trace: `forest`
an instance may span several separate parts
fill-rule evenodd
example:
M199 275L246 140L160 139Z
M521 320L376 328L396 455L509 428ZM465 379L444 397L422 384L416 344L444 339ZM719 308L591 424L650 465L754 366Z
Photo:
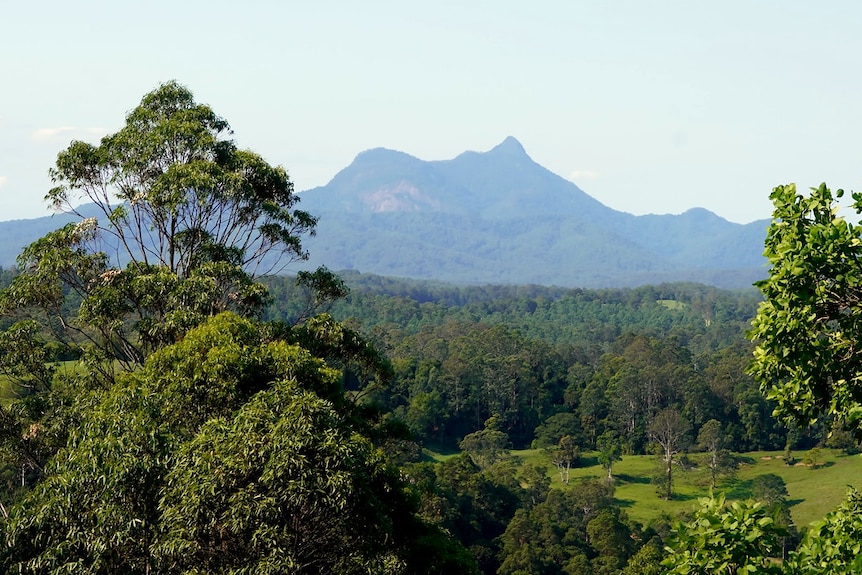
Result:
M861 498L854 491L818 525L796 525L782 474L746 472L761 453L812 469L839 467L831 454L856 454L862 395L857 355L860 231L839 217L825 185L804 196L791 185L774 189L775 216L765 245L771 276L749 290L730 291L688 283L596 290L504 285L465 286L319 269L290 275L274 274L273 255L288 263L307 258L301 239L315 230L316 217L299 209L288 173L228 140L229 125L173 81L144 96L121 130L94 145L76 141L58 155L47 200L72 215L85 199L102 212L52 232L24 249L15 269L0 270L0 534L3 571L25 573L451 573L477 574L858 573ZM683 501L682 486L697 472L704 498L681 511L636 521L633 501L618 496L625 486L643 485L654 503Z

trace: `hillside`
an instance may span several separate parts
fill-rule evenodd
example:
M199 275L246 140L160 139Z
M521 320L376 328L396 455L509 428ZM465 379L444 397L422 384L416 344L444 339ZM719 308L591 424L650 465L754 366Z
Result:
M516 139L510 137L487 153L466 152L451 160L427 162L398 151L378 149L363 152L327 185L302 193L302 208L320 216L319 235L308 242L313 265L324 264L334 269L354 269L366 273L468 283L533 284L590 287L621 287L673 281L694 281L730 288L745 287L765 275L762 246L768 221L762 220L746 225L731 223L706 210L694 208L680 215L633 216L604 206L575 185L535 163Z
M327 184L301 193L301 208L321 218L316 236L305 241L312 259L301 267L327 266L332 269L419 279L432 279L463 284L533 284L572 287L624 287L682 281L703 283L725 288L742 288L765 276L763 242L768 221L762 220L745 225L732 223L702 208L693 208L680 215L635 216L606 207L575 185L534 162L516 139L510 137L488 152L465 152L450 161L424 161L402 152L379 148L363 152ZM0 267L11 267L23 246L71 220L65 214L28 220L0 222Z

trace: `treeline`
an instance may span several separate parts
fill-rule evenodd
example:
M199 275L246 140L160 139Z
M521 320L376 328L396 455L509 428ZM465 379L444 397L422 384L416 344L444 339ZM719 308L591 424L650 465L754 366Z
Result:
M331 312L338 317L353 318L368 332L379 326L396 327L413 334L422 327L452 319L473 323L502 324L515 329L526 338L542 340L552 345L566 345L587 349L597 346L607 346L623 333L651 331L664 337L675 337L695 353L718 350L740 340L761 299L756 290L728 291L698 284L667 284L635 288L591 290L552 287L496 285L466 286L390 278L342 271L342 277L351 289L347 298L336 303ZM272 277L266 282L274 298L269 314L273 318L289 320L304 309L305 302L290 277Z
M344 386L389 417L406 425L418 445L461 454L443 463L408 463L404 469L421 495L423 518L454 535L471 553L482 573L659 573L672 519L647 527L630 521L613 497L613 481L572 482L563 489L550 489L549 467L516 464L507 454L509 449L544 448L549 466L566 479L566 468L579 465L580 453L595 451L611 477L613 463L622 454L650 454L661 442L657 423L670 420L681 434L669 450L712 452L713 473L721 473L728 451L776 450L813 444L822 438L822 428L792 434L771 415L773 408L746 372L753 351L745 333L760 301L757 291L732 292L695 284L670 284L629 289L585 290L535 286L456 286L345 273L351 293L329 309L336 318L361 331L390 360L391 380L384 386L345 373ZM289 277L267 279L273 301L266 318L294 322L312 302L311 295ZM670 480L657 462L654 481L657 495L671 495Z
M570 435L582 450L595 449L597 438L609 430L621 437L626 453L641 454L648 450L650 422L663 409L677 410L687 422L693 443L699 429L711 419L721 422L725 448L737 451L786 448L787 430L771 416L772 408L745 371L751 356L751 345L744 336L760 300L756 291L732 292L696 284L670 284L629 289L584 290L525 286L458 286L346 274L352 293L330 310L335 317L359 328L389 357L395 374L389 386L371 391L368 396L411 428L419 442L452 449L468 434L483 429L485 421L495 416L515 447L543 446ZM269 318L289 320L303 309L304 294L289 278L279 277L267 281L275 301L268 312ZM793 441L810 441L812 437L796 435Z

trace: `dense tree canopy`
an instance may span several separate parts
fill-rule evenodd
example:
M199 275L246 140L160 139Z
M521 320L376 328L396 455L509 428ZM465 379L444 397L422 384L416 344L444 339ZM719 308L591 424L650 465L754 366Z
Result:
M438 532L415 518L412 500L357 418L350 418L351 407L339 393L338 373L300 347L267 338L267 329L231 314L220 315L190 332L183 340L152 355L140 370L123 375L91 408L66 446L52 459L45 479L13 509L5 529L7 568L26 572L131 573L166 572L242 573L411 572L433 567L412 565L413 554L423 551L417 540L434 536Z
M385 381L391 374L386 361L354 330L316 311L344 293L343 284L325 268L299 276L308 297L303 313L290 323L261 323L256 319L268 299L266 287L256 281L255 272L305 257L300 236L313 232L315 218L294 208L297 199L286 173L226 140L229 126L183 87L169 82L147 95L127 117L126 126L96 146L76 141L58 156L49 202L82 218L27 247L0 298L4 332L0 336L0 371L23 395L0 407L0 464L17 472L21 485L4 493L1 558L4 571L26 573L473 573L475 564L463 547L440 528L419 518L419 500L380 447L397 430L370 407L358 405L344 390L348 379L360 377L367 383ZM65 353L81 361L61 369L50 361Z
M347 274L356 282L353 294L326 268L288 278L256 275L305 256L301 236L314 232L315 218L299 210L287 172L232 144L227 123L175 82L147 94L121 129L95 145L75 142L58 156L48 201L81 219L26 247L17 270L2 271L0 299L0 375L17 395L0 404L1 559L5 570L35 573L608 573L658 573L662 545L657 533L630 522L613 497L613 465L625 454L662 453L661 493L670 498L673 463L696 435L715 486L726 449L740 451L813 444L838 422L859 429L858 308L858 228L843 222L825 185L804 198L788 185L773 192L776 211L766 244L772 267L752 334L757 345L754 369L744 372L752 350L742 335L758 297L687 284L595 291L525 286L450 286ZM693 520L676 529L667 566L673 572L833 572L853 557L859 504L856 494L788 556L792 532L785 492L769 477L751 483L763 503L726 504L722 498L707 499ZM604 469L601 480L577 480L568 472L593 454ZM422 444L464 452L443 462L419 462ZM790 436L773 415L775 406L782 417L804 423L828 419ZM509 450L530 446L542 460L523 465ZM546 462L560 471L553 490Z

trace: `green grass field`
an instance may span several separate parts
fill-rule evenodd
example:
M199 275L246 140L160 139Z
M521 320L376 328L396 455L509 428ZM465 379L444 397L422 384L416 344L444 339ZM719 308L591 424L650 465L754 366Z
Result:
M11 401L17 396L17 391L15 387L11 382L7 376L0 375L0 404L7 407Z
M821 449L820 467L814 468L800 464L789 466L784 464L782 452L757 452L739 455L742 462L733 476L720 479L716 491L725 493L729 499L746 499L752 496L752 479L761 474L773 473L782 477L786 483L793 521L801 529L813 521L819 520L843 501L850 486L862 489L862 455L846 455L837 450ZM659 497L651 480L659 468L655 456L625 456L614 467L616 499L632 519L646 525L664 515L674 516L694 509L700 498L709 495L709 470L703 466L686 470L674 468L674 498L668 501ZM581 457L581 466L570 470L570 482L588 478L600 479L606 477L604 470L598 463L594 454L586 453ZM559 474L541 450L523 450L512 452L522 461L548 465L553 487L563 487ZM793 452L800 461L804 459L805 452ZM696 463L700 454L694 454L689 457Z
M7 407L15 399L21 397L22 389L14 384L6 375L0 375L0 405ZM63 362L57 362L54 364L58 372L80 372L81 368L78 361L65 361Z

